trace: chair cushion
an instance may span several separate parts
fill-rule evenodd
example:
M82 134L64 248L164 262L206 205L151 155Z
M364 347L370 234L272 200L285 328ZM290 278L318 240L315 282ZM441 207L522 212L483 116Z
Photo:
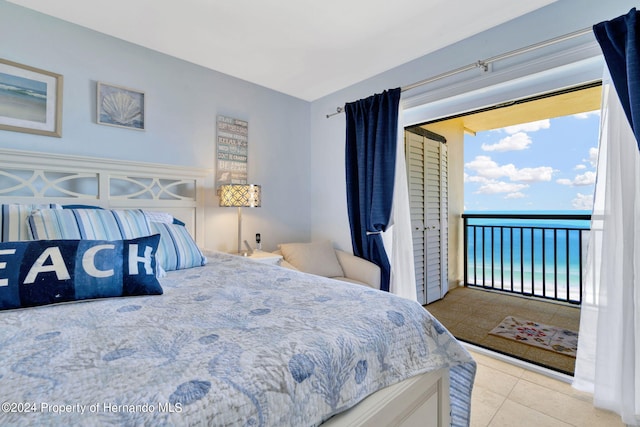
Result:
M328 277L344 276L344 273L336 255L332 242L328 241L323 242L301 243L292 243L280 244L279 246L285 261L289 263L299 270L308 273Z

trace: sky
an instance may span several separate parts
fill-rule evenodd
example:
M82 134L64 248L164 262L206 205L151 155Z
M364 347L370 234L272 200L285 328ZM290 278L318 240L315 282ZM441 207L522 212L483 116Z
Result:
M46 93L47 88L47 84L44 82L27 78L26 77L16 76L0 72L0 85L4 84L6 85L29 89L35 90L37 91Z
M595 183L600 110L591 112L544 120L487 131L478 132L476 136L465 134L464 153L465 211L486 211L591 210Z

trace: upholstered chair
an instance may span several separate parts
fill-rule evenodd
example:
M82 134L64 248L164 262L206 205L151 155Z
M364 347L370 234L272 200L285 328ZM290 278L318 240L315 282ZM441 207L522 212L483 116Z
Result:
M286 243L278 245L279 249L275 253L282 255L283 259L280 266L308 273L367 286L376 289L380 289L380 268L369 261L344 251L335 249L331 241L321 241L323 242L300 243Z

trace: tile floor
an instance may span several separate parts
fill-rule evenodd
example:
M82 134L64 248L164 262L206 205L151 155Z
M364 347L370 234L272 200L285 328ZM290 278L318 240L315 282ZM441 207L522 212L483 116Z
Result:
M576 390L567 382L570 377L550 371L546 372L543 368L506 358L473 346L466 346L478 364L478 368L472 398L471 427L553 427L558 426L595 427L624 426L619 416L611 412L595 409L592 404L591 395Z

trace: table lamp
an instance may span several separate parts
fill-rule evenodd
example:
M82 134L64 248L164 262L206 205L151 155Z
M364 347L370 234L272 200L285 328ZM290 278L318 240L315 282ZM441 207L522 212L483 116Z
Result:
M261 207L261 186L253 184L226 184L221 186L220 187L220 201L219 205L222 207L238 207L238 233L237 252L241 254L241 228L242 218L241 207Z

